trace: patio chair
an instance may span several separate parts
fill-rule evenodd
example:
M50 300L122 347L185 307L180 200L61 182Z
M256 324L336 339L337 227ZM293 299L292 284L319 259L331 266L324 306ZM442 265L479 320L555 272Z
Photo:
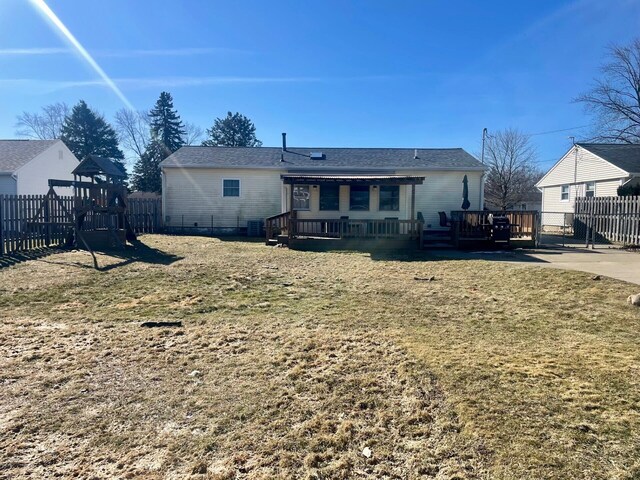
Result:
M440 220L440 226L443 227L448 227L450 228L452 224L450 220L447 217L447 213L443 211L439 211L441 212L438 212Z

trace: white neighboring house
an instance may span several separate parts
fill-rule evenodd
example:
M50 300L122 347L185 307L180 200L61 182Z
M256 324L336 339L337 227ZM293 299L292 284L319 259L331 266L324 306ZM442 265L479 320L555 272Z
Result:
M247 148L184 146L161 163L163 212L166 228L202 228L231 233L245 231L249 221L260 220L292 210L291 198L295 198L293 207L299 219L341 219L362 220L411 219L413 204L416 218L424 218L424 228L441 229L439 211L449 215L452 210L460 210L463 197L463 178L467 175L470 210L481 210L484 203L484 175L486 167L461 148L437 149L387 148L287 148L285 143L282 148L266 147ZM416 196L412 203L412 188Z
M46 194L48 190L48 180L52 178L66 180L73 180L72 170L78 165L79 161L75 156L61 140L0 140L0 195L25 195Z
M549 226L563 226L566 222L564 213L573 213L576 197L590 197L617 196L617 188L628 183L634 184L640 181L640 145L621 144L577 143L550 169L536 185L542 193L542 224Z

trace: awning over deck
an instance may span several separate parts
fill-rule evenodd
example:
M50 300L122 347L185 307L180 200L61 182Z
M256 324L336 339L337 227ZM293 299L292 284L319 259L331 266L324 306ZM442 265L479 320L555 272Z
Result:
M284 184L309 184L313 185L324 184L365 185L409 185L424 184L425 176L397 175L325 175L321 174L317 175L307 174L282 174L281 178Z

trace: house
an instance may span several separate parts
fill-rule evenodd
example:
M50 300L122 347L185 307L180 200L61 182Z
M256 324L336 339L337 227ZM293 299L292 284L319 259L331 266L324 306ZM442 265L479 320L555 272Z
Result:
M46 194L49 188L48 180L52 178L73 180L72 170L78 165L79 161L61 140L0 140L0 195L25 195Z
M542 196L541 191L537 190L523 194L519 201L512 206L509 210L522 211L542 211ZM485 208L492 210L501 210L500 206L488 200L485 201Z
M284 134L282 148L264 147L251 148L184 146L161 163L163 208L166 229L204 228L219 233L241 233L254 222L281 214L291 216L297 223L297 233L302 234L305 229L310 236L338 236L338 230L347 224L351 232L358 230L363 234L384 228L400 233L411 223L423 218L425 229L440 229L440 213L460 210L463 199L463 179L467 175L470 209L480 209L484 202L483 196L484 166L461 148L437 149L390 148L349 148L287 147Z
M577 143L550 169L536 185L542 193L542 223L546 226L562 226L566 223L567 215L561 215L573 213L576 198L583 196L589 197L616 196L618 187L626 184L638 182L640 178L640 145L621 144Z

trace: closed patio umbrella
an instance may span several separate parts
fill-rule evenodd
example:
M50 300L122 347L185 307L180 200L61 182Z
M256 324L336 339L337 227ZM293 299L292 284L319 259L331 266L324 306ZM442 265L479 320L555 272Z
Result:
M470 206L470 202L468 198L469 194L468 187L468 180L467 175L464 175L463 182L463 200L461 208L464 210L468 210Z

